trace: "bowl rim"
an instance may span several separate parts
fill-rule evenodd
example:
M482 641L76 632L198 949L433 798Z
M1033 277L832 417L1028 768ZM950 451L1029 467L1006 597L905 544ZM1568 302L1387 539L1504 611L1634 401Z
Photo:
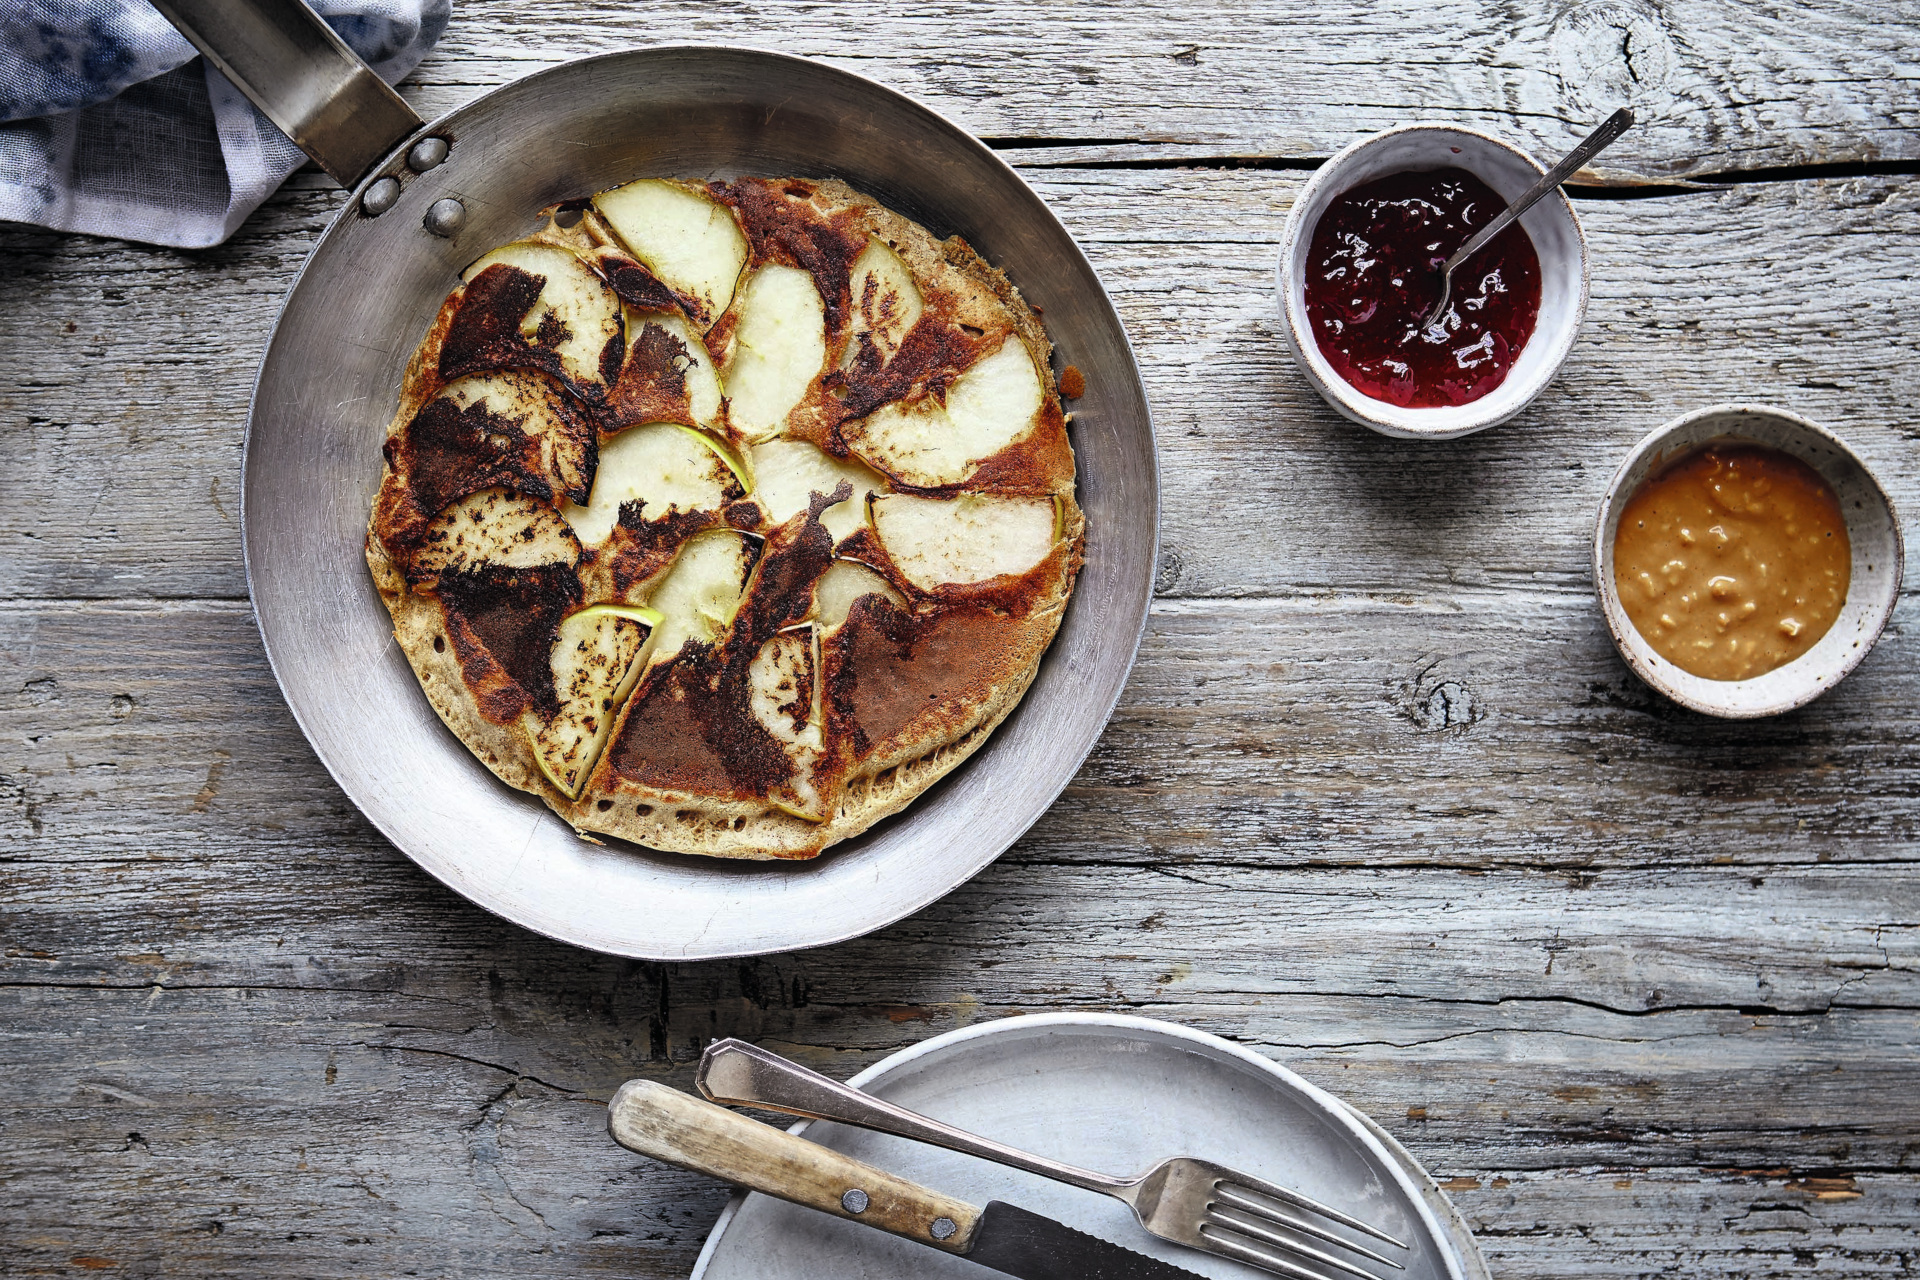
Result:
M1442 410L1405 408L1367 396L1338 375L1317 347L1305 314L1304 291L1292 288L1291 267L1308 243L1312 228L1303 226L1306 208L1323 188L1334 186L1355 155L1401 135L1427 133L1470 137L1508 152L1541 175L1548 169L1525 149L1485 131L1444 121L1416 121L1397 125L1353 141L1320 165L1293 199L1284 228L1274 277L1283 335L1299 366L1319 395L1344 416L1385 435L1408 439L1444 440L1462 437L1508 421L1529 407L1558 375L1580 334L1590 296L1590 253L1585 230L1563 187L1541 201L1536 210L1553 202L1570 223L1578 249L1579 285L1564 332L1549 349L1550 355L1524 393L1503 410L1487 403L1494 394L1466 406L1449 406L1447 412L1487 405L1480 412L1461 415L1448 425L1434 427L1420 418Z
M1693 711L1723 719L1759 719L1804 707L1836 686L1861 663L1880 638L1899 599L1904 574L1905 550L1898 510L1874 470L1836 433L1804 416L1776 406L1726 401L1686 412L1654 429L1638 441L1615 471L1595 514L1591 559L1593 586L1611 639L1622 660L1636 676L1666 698ZM1892 560L1881 600L1870 606L1863 642L1844 648L1840 662L1788 694L1745 707L1707 696L1711 692L1736 690L1775 672L1788 671L1812 657L1819 645L1771 672L1740 681L1713 681L1684 671L1658 656L1626 615L1610 570L1611 548L1620 512L1633 493L1623 492L1628 476L1643 459L1657 454L1670 439L1708 418L1773 420L1829 448L1856 468L1885 516L1891 538ZM1731 421L1728 430L1690 442L1689 447L1719 438L1742 438ZM1858 576L1850 579L1846 606L1864 586ZM1848 517L1849 540L1854 540L1856 521ZM1647 478L1644 474L1632 489L1636 493Z

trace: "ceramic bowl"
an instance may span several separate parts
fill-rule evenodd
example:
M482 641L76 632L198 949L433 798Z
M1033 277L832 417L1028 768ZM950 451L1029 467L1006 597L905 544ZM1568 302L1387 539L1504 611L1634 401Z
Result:
M1538 254L1541 271L1541 304L1535 330L1502 385L1483 398L1461 406L1406 408L1372 398L1347 383L1326 360L1312 334L1305 306L1305 269L1311 238L1323 212L1334 199L1360 184L1397 172L1452 167L1465 168L1510 202L1542 175L1546 168L1528 154L1488 134L1451 125L1419 123L1396 127L1353 143L1320 166L1294 202L1285 227L1277 273L1278 302L1284 336L1304 374L1330 405L1349 418L1391 437L1447 440L1491 427L1518 414L1548 385L1569 353L1583 319L1588 297L1588 263L1584 235L1569 200L1558 190L1541 200L1520 219Z
M1693 710L1724 718L1753 718L1781 713L1806 704L1836 684L1864 658L1884 628L1899 594L1905 555L1897 516L1887 495L1863 462L1836 436L1812 422L1786 411L1761 406L1719 405L1684 415L1652 432L1635 447L1615 475L1600 506L1595 527L1593 553L1594 584L1614 643L1633 672L1663 695ZM1851 549L1850 583L1841 614L1824 636L1801 657L1760 676L1738 681L1716 681L1687 673L1657 654L1630 621L1619 597L1614 578L1614 546L1621 510L1654 469L1697 445L1725 437L1779 448L1813 466L1832 488L1844 512Z

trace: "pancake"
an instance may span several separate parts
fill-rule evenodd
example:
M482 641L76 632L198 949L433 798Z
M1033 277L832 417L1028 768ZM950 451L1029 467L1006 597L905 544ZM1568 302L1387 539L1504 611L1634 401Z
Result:
M901 809L978 748L1021 699L1059 625L1080 564L1086 523L1074 499L1074 461L1043 325L1012 284L957 236L943 240L838 181L744 178L722 184L646 179L549 209L539 232L485 254L464 272L409 362L387 439L366 556L400 644L438 715L503 782L538 795L585 837L613 836L661 850L734 858L808 858Z

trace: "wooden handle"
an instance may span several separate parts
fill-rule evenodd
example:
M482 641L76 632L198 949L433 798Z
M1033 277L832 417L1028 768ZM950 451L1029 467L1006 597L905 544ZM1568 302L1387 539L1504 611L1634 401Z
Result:
M897 1177L852 1158L656 1082L633 1079L620 1087L609 1104L609 1132L620 1145L653 1158L958 1254L969 1251L980 1211L973 1206Z

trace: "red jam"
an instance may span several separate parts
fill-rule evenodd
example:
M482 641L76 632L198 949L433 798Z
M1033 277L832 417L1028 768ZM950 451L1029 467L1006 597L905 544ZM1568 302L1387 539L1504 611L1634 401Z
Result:
M1318 347L1342 378L1368 396L1403 407L1426 408L1467 404L1498 389L1534 330L1541 300L1538 254L1523 227L1513 224L1454 271L1449 307L1431 329L1423 328L1424 318L1440 295L1440 266L1473 233L1505 209L1503 200L1475 176L1458 168L1392 174L1354 188L1334 200L1321 215L1311 238L1305 281L1305 307Z

